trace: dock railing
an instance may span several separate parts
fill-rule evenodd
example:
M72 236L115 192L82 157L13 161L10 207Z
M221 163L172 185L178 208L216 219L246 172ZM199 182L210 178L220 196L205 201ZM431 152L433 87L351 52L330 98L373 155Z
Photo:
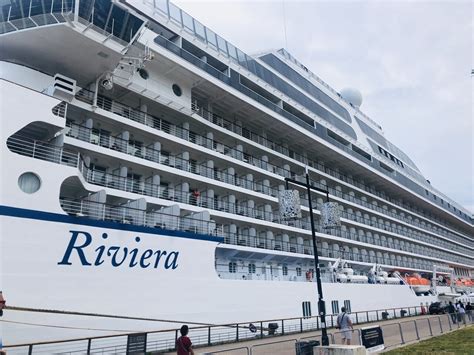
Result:
M422 315L426 312L419 306L415 307L408 307L362 311L356 312L350 314L354 325L392 320L406 320L391 324L382 325L387 346L394 346L440 334L468 324L471 320L459 321L456 316L445 314L408 320L408 318ZM190 328L189 335L195 347L200 347L251 340L275 337L284 335L299 334L321 330L319 316L303 317L263 320L216 325L198 325ZM3 349L10 354L27 354L56 353L79 354L112 353L124 353L127 349L127 340L129 336L138 333L124 333L119 335L113 335L31 343L4 345ZM175 350L175 342L179 334L180 323L176 323L174 328L161 330L139 332L147 335L146 342L146 352L162 352ZM332 343L338 343L341 337L339 331L334 331L337 323L337 314L327 315L327 327L333 330L330 337ZM312 336L299 337L300 340L317 339L318 335ZM358 331L354 330L354 340ZM250 347L250 354L254 353ZM250 327L251 323L255 327Z

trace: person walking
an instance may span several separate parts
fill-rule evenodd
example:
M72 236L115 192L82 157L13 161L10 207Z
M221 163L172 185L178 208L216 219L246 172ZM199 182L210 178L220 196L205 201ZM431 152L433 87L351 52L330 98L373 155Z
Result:
M457 310L459 323L460 322L462 321L465 325L466 324L465 315L465 309L464 305L460 300L457 305Z
M341 313L338 315L337 320L337 327L341 330L342 338L342 344L345 344L350 345L352 337L353 327L353 325L349 315L346 313L346 309L347 308L343 307L341 309Z
M187 325L183 325L180 329L180 333L181 335L176 341L176 345L177 355L194 355L193 349L192 348L192 343L190 339L187 335L189 331L189 327Z
M466 309L465 307L467 318L468 316L468 320L472 323L473 318L472 313L472 308L473 310L471 303L469 302L467 302Z
M448 305L447 310L449 314L451 317L452 323L455 324L457 323L456 316L456 309L452 302L450 300Z

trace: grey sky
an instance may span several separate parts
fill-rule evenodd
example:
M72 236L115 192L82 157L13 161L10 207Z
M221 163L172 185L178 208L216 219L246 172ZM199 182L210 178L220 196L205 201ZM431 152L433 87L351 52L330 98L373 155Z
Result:
M360 109L383 126L386 137L407 153L436 188L474 212L473 100L474 96L470 74L473 64L473 3L468 1L283 1L209 1L181 0L173 2L249 55L269 49L285 47L300 61L338 91L347 86L358 88L365 99ZM286 18L286 30L287 44L285 44L284 18Z

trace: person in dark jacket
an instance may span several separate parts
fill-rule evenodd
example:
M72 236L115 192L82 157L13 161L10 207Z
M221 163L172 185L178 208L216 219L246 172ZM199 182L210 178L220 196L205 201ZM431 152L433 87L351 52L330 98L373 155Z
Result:
M469 302L467 302L467 304L465 308L466 312L466 314L468 318L468 319L471 323L473 319L472 316L472 308L473 310L471 303Z
M448 306L447 309L447 310L451 317L453 324L457 323L456 310L456 309L452 302L450 301Z

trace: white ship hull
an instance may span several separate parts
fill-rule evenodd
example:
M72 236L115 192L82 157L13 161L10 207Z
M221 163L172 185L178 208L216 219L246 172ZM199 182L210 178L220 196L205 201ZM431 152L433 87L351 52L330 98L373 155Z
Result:
M312 282L228 280L220 279L215 271L214 258L217 242L174 236L129 231L79 224L62 223L30 218L1 216L2 234L12 236L3 240L2 247L7 250L2 259L3 291L8 298L8 304L15 307L161 319L182 322L198 322L208 324L221 324L279 318L300 317L302 301L312 301L313 308L316 304L316 285ZM69 329L51 328L13 323L3 323L3 345L11 344L108 334L115 332L82 330L73 328L112 329L133 331L172 328L172 324L161 322L150 322L16 311L6 311L2 320L42 325L65 326ZM351 300L352 312L398 307L419 306L421 302L430 302L436 300L434 296L418 297L405 285L380 285L323 283L325 301L338 300L340 305L345 300ZM130 256L119 266L112 266L110 257L104 258L103 265L94 265L97 255L95 249L100 246L111 247L119 247L119 253L137 248L139 258L146 250L175 252L177 256L173 265L160 262L155 269L155 259L145 268L140 263L130 268ZM84 253L82 262L77 248L64 260L72 236L77 235L74 246L82 246L87 240L85 232L92 236L91 244L80 249ZM29 214L24 210L15 210L15 214ZM102 238L103 232L108 235L107 240ZM134 241L138 235L141 242ZM58 215L48 215L54 219Z

